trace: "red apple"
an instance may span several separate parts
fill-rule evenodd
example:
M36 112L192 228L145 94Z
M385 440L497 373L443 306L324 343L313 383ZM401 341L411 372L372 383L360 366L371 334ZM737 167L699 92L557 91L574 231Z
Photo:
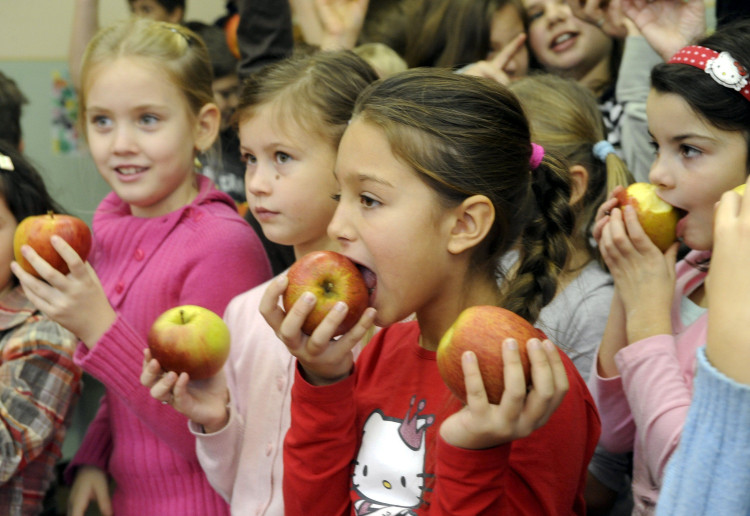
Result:
M35 215L27 217L20 222L15 230L13 246L15 259L23 269L37 277L41 277L21 253L21 247L26 244L33 248L36 252L52 266L63 274L67 274L69 269L66 263L53 247L50 241L51 236L58 235L63 239L76 251L83 261L87 259L91 246L92 239L91 232L85 222L79 218L70 215L56 214L51 211L43 215Z
M283 306L287 312L306 291L312 292L316 297L316 304L302 326L302 331L310 335L338 301L346 303L348 310L346 317L336 331L336 335L341 335L349 331L361 317L369 303L369 291L362 274L355 264L344 255L331 251L317 251L304 255L291 266L287 274L289 282L283 296Z
M240 53L237 40L237 32L240 19L240 15L236 13L227 19L224 28L226 40L229 49L236 59L240 59Z
M504 377L502 351L502 344L505 339L512 338L518 342L521 360L527 385L531 382L530 365L526 350L527 341L531 338L541 338L541 333L527 321L515 313L497 306L472 306L462 312L440 340L437 351L437 366L444 381L448 387L462 402L466 403L466 392L461 357L465 351L473 351L476 355L489 402L495 404L499 404L504 388Z
M163 370L188 373L191 379L204 379L215 375L223 366L229 354L230 346L230 334L228 328L222 318L207 308L194 305L182 305L166 311L155 320L148 334L148 345L153 357L158 360Z
M619 192L617 196L620 206L630 205L634 207L641 225L645 232L656 246L664 253L677 239L676 234L676 226L679 219L678 211L672 206L660 198L656 192L656 186L650 183L638 182L630 185L623 191Z

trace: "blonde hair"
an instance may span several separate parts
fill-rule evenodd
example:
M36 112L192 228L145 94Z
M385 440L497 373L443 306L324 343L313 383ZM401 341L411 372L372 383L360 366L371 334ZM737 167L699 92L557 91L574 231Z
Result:
M578 244L585 246L593 258L600 259L598 250L591 245L589 237L598 207L617 185L626 186L634 181L623 160L613 153L608 153L604 163L593 154L594 144L606 139L606 128L595 97L589 89L573 80L546 73L526 77L512 83L509 88L519 99L529 119L533 140L544 147L545 151L557 155L568 169L575 165L582 165L588 172L588 182L584 194L575 205Z
M385 44L378 42L372 42L356 46L353 51L371 65L376 71L380 78L384 78L399 72L407 70L408 66L405 60L394 50Z
M208 52L204 43L195 33L184 27L179 25L142 18L132 18L101 29L88 44L82 60L81 75L81 89L79 95L79 123L85 124L87 103L87 94L96 69L119 58L134 57L148 60L165 72L167 76L182 93L192 115L196 116L205 105L213 102L213 92L212 87L213 75Z

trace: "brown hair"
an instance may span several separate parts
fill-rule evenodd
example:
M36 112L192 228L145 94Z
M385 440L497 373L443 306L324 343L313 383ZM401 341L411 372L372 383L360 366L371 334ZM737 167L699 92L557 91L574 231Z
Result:
M500 257L517 245L520 253L518 271L503 284L502 305L532 322L556 293L558 275L565 265L569 249L569 237L573 227L573 215L570 208L570 179L562 164L552 156L545 156L540 165L531 171L529 162L532 150L528 123L517 99L509 90L493 81L456 74L444 69L418 67L374 83L358 99L353 115L382 128L395 155L414 170L437 194L446 206L455 206L471 195L481 194L491 200L495 210L495 219L488 235L472 254L472 270L480 271L493 281L498 279Z

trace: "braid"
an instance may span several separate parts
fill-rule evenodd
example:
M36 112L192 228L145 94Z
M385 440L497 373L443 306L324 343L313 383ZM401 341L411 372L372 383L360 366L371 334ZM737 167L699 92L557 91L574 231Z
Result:
M575 225L575 216L570 205L571 179L558 159L546 153L542 162L533 173L532 189L536 203L532 217L521 236L518 267L505 286L503 306L533 323L536 321L542 308L550 302L556 294L558 277L564 268L568 258L572 233Z

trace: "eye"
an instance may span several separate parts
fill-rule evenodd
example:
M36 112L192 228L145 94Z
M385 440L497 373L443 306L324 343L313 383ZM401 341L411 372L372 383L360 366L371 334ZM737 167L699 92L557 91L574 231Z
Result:
M401 476L400 479L401 485L404 487L406 487L406 478L403 476Z
M367 194L360 194L360 203L367 208L374 208L381 205L383 204L371 196Z
M140 117L139 121L142 125L147 126L152 126L156 124L159 120L160 119L156 116L152 114L144 114Z
M530 24L539 19L544 15L544 10L539 8L535 8L537 9L532 9L528 12L527 13L528 19L528 23Z
M680 151L683 156L688 159L694 158L702 155L702 151L692 146L684 144L680 146Z
M332 194L331 197L335 202L339 202L341 198L341 194L339 193L335 193L337 194Z
M658 155L659 151L659 146L657 142L653 140L649 140L649 145L652 149L654 153Z
M105 129L111 126L112 122L110 118L102 115L95 115L90 119L90 124L95 126L101 129Z
M257 158L253 155L249 153L243 153L241 156L241 161L247 165L248 164L255 164L257 160Z
M276 152L275 156L277 163L283 164L288 162L292 159L290 155L286 153L279 151L277 152Z

